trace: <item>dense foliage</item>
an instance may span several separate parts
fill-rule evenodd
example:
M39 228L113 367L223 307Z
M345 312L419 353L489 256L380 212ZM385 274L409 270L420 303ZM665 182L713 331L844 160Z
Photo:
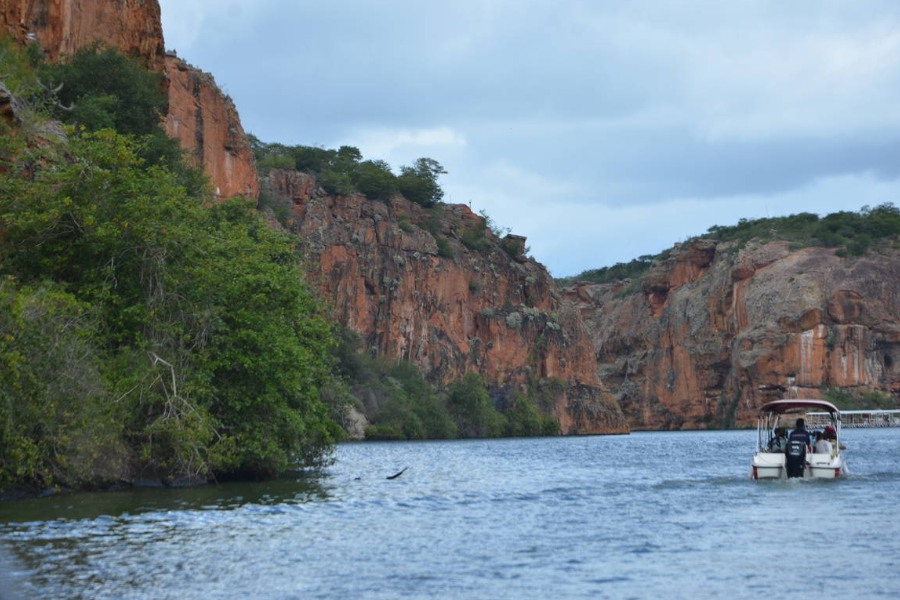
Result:
M79 49L63 63L40 63L36 64L44 93L44 104L54 118L83 130L94 131L111 129L139 140L136 152L149 165L164 165L193 195L202 193L204 180L200 172L187 166L177 140L168 136L159 124L166 112L168 101L162 75L149 72L138 60L130 59L114 49L95 44Z
M169 479L270 475L322 461L339 432L318 392L333 383L333 333L302 277L302 263L291 238L268 227L249 203L238 200L207 206L209 199L184 186L182 172L173 172L165 160L153 162L145 151L148 132L125 135L108 128L77 127L64 138L47 134L39 81L26 60L7 45L0 54L0 74L9 73L6 86L30 101L20 112L21 124L0 123L0 491L11 486L95 486L141 477ZM102 62L92 76L103 81L108 63ZM56 71L64 80L68 75L62 66ZM142 109L154 114L155 104Z
M552 404L564 391L561 381L549 380L530 386L532 396L517 394L507 401L492 398L484 381L478 374L470 373L452 383L446 391L438 391L422 377L421 372L411 363L391 361L381 357L374 357L359 351L361 340L357 334L344 330L337 350L338 364L361 411L370 416L372 423L365 432L367 439L400 440L555 435L559 434L559 424L552 416Z
M783 240L793 242L796 247L817 246L836 248L839 256L860 256L884 240L896 240L900 235L900 209L889 202L872 208L867 206L857 212L843 211L820 217L812 213L800 213L784 217L748 220L743 218L735 226L714 226L709 228L706 234L693 239L711 239L724 242L732 241L745 242L755 239L760 241ZM618 263L614 266L585 271L576 277L558 280L563 284L576 280L609 283L642 276L655 261L666 258L672 251L668 250L657 255L642 256L627 263Z
M359 349L359 337L339 329L341 344L306 284L294 239L267 226L250 204L239 199L211 204L203 174L187 165L176 144L158 127L166 102L158 77L113 50L95 46L81 50L63 64L45 65L35 45L26 52L0 41L0 79L19 101L14 119L0 123L0 490L54 486L93 487L146 478L165 480L271 476L294 468L320 464L341 432L337 424L353 402L374 419L367 436L379 439L447 438L460 436L556 434L559 427L543 400L518 395L502 407L478 376L469 375L441 394L411 364L370 356ZM439 212L442 192L436 181L443 168L432 159L421 159L395 176L384 162L363 160L357 148L343 147L336 151L255 142L258 160L264 168L284 167L311 171L331 193L359 192L385 200L398 193ZM474 245L485 233L483 227L472 235ZM69 125L63 133L56 120Z
M843 411L852 410L895 410L899 408L897 400L888 393L870 390L839 388L826 388L824 392L824 399L830 401Z
M275 143L265 143L249 135L260 175L264 176L274 169L295 170L314 174L319 184L328 194L343 195L358 192L372 199L388 200L395 194L401 194L407 199L426 207L433 206L441 201L444 193L438 182L439 176L446 173L441 164L431 158L418 158L413 165L401 167L399 176L394 174L386 162L378 160L364 160L360 151L353 146L342 146L337 150L299 145L291 146Z
M867 206L857 212L845 211L830 214L821 218L811 213L801 213L785 217L750 220L742 219L734 226L714 226L702 237L725 241L735 240L746 241L753 239L767 240L780 239L794 242L799 246L819 246L839 248L838 254L842 256L860 256L870 249L876 242L900 236L900 209L889 202L872 208Z

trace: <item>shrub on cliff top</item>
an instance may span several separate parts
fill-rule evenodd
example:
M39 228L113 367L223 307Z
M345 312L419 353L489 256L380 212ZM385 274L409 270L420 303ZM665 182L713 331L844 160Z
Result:
M754 239L763 241L782 240L793 242L792 248L797 249L808 246L819 246L837 248L836 254L840 256L861 256L880 241L900 238L900 210L893 203L884 203L873 208L865 206L858 212L842 211L820 218L812 213L800 213L784 217L755 219L742 219L734 226L711 226L705 235L693 239L708 239L744 242ZM672 251L668 250L656 255L642 256L627 263L618 263L614 266L586 271L574 277L556 279L561 286L576 280L592 281L599 283L608 283L639 276L646 272L655 261L666 258Z
M94 44L79 49L63 63L44 65L41 69L41 77L49 87L62 86L57 93L58 103L54 105L56 117L65 122L83 125L92 131L111 127L122 134L143 135L153 133L159 129L160 121L165 112L168 101L161 75L149 72L140 62L125 56L115 49Z
M260 175L265 175L272 169L293 169L315 175L319 183L328 194L344 195L354 192L361 193L371 199L387 200L398 192L409 200L426 207L433 206L441 201L444 193L437 180L439 176L446 173L438 161L430 158L419 158L413 165L401 167L399 176L395 175L388 164L381 160L364 160L360 151L352 146L343 146L336 150L309 146L287 146L277 143L264 143L254 136L248 135Z

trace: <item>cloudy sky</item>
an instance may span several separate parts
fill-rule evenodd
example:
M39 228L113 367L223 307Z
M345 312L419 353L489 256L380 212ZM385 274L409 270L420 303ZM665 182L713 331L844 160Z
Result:
M740 219L813 212L823 214L900 200L900 3L895 0L651 0L627 2L577 0L160 0L166 45L191 64L210 73L236 103L245 129L265 141L336 148L344 144L358 147L367 159L384 159L397 170L422 156L437 159L449 172L440 179L447 202L466 203L490 216L499 227L528 237L531 254L557 278L659 252L714 225L733 225Z

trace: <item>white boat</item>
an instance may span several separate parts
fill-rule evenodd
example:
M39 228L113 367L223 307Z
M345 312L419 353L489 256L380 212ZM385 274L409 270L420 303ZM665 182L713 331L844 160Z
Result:
M827 479L836 479L846 475L846 467L842 453L843 447L840 440L841 430L841 417L839 409L830 402L814 399L786 399L768 402L760 408L758 419L756 444L751 467L751 479L784 479L789 477L789 469L797 477ZM786 450L772 449L770 444L779 429L791 429L795 426L797 418L803 418L808 410L826 414L830 423L823 428L823 433L831 444L831 453L808 452L803 448L803 456L789 457ZM792 460L798 467L789 468ZM811 430L810 434L814 436L816 432Z

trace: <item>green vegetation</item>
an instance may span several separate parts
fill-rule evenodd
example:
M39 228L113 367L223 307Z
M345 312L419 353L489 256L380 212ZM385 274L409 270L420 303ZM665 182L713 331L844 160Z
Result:
M57 64L37 64L38 74L43 85L43 103L53 118L82 130L95 131L110 129L124 135L134 136L138 142L136 152L148 166L155 165L165 166L190 193L196 195L202 194L205 180L200 172L187 166L177 140L169 137L159 125L166 111L168 100L161 75L149 72L137 61L126 57L114 49L95 44L78 49L67 61ZM50 89L58 91L54 94L49 93Z
M577 276L557 280L561 284L566 284L576 280L587 281L598 283L612 283L627 279L640 278L649 270L654 261L665 258L669 251L656 255L645 255L625 263L618 263L612 266L586 271Z
M860 256L886 240L897 240L900 235L900 210L893 203L886 203L873 208L866 206L857 212L844 211L833 213L821 218L811 213L801 213L784 217L749 220L743 218L735 226L714 226L709 228L706 234L691 239L711 239L723 242L735 241L745 243L751 240L767 241L778 240L791 241L796 248L812 246L837 248L836 254L843 257ZM586 271L574 277L559 279L559 283L564 285L575 280L609 283L631 278L641 278L655 261L664 259L671 254L671 249L657 255L645 255L626 263L618 263L614 266Z
M166 104L158 78L113 50L95 46L81 50L62 65L45 65L35 46L25 52L0 41L0 79L18 100L14 122L0 121L0 491L57 487L97 488L148 477L165 481L270 477L289 470L320 465L342 433L337 423L353 403L373 418L367 436L377 440L556 434L558 426L540 388L537 398L518 394L508 401L492 396L479 376L470 374L439 393L413 365L376 358L359 349L359 338L331 325L306 282L295 238L270 228L251 204L239 199L212 203L204 175L193 167L158 125ZM314 172L328 191L388 199L397 192L422 205L437 220L443 194L436 181L444 169L432 159L420 159L395 177L384 162L363 160L357 149L345 146L336 151L253 142L262 168L293 168ZM471 231L470 243L480 248L486 228ZM264 197L261 203L276 213L290 210ZM440 253L453 254L449 240L437 236Z
M94 44L77 50L73 56L63 63L41 65L38 72L42 80L48 87L58 88L54 101L50 104L54 117L64 122L81 125L92 131L111 128L122 134L133 135L154 134L160 130L159 125L168 101L161 75L151 73L139 63L126 57L114 49Z
M440 164L431 158L419 158L413 165L401 167L399 176L395 175L387 163L379 160L363 160L361 152L353 146L342 146L337 150L306 146L288 146L276 143L264 143L254 136L249 136L260 175L264 176L274 169L297 170L315 175L319 184L328 194L341 195L360 193L371 199L386 200L399 193L409 200L428 208L440 203L444 193L437 181L439 176L447 173Z
M461 437L493 437L555 435L559 434L559 424L551 415L554 402L564 391L564 384L556 380L548 380L529 387L534 391L535 397L516 394L506 407L498 400L492 399L483 380L478 374L470 373L451 384L446 392L439 392L423 379L420 371L410 363L390 361L358 351L361 341L357 334L344 330L339 337L341 341L336 351L339 368L359 408L369 416L372 424L366 431L366 439L391 440L441 439Z
M155 161L146 153L148 133L123 134L82 121L64 138L46 134L46 105L36 100L41 88L29 62L6 45L0 56L0 73L14 73L12 91L23 90L28 102L15 129L0 123L0 440L0 491L14 487L101 486L136 477L174 478L263 477L321 462L340 433L318 393L333 383L333 333L305 282L294 240L269 228L249 204L239 199L205 207L210 199L184 186L183 173L198 181L203 177L183 165L173 171L165 160ZM121 58L96 65L95 80L107 81L105 69L121 64ZM120 107L111 102L100 102L116 124ZM53 71L63 80L70 75L63 66ZM141 111L156 114L156 104L146 104Z
M869 250L876 242L900 236L900 210L891 203L886 203L873 208L865 206L858 212L840 211L821 218L811 213L800 213L786 217L751 220L741 219L737 225L729 227L715 226L710 228L704 237L724 241L738 240L744 242L754 239L766 241L776 239L792 241L799 247L808 246L837 247L839 256L860 256Z
M843 388L826 388L823 395L824 399L832 403L841 410L894 410L898 408L897 402L891 394L877 391L858 390Z

